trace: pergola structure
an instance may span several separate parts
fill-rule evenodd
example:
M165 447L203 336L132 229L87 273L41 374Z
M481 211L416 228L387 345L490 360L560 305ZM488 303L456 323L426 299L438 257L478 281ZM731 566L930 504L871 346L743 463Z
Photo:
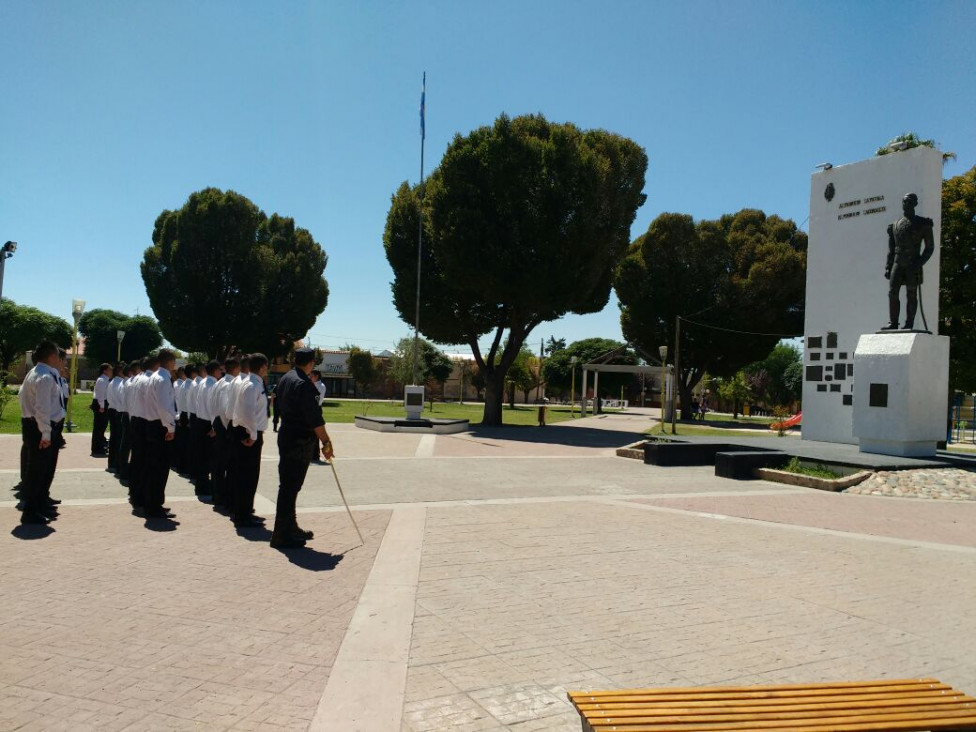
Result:
M592 362L583 364L582 371L581 416L585 417L587 413L586 399L588 380L588 374L591 370L594 374L593 386L594 390L594 413L600 413L598 385L600 372L617 373L649 374L653 377L655 373L661 373L661 366L647 365L632 365L610 364L606 362L628 347L628 343L600 356ZM662 385L662 393L670 397L671 389L670 369L668 369L667 377ZM662 413L664 401L662 396Z

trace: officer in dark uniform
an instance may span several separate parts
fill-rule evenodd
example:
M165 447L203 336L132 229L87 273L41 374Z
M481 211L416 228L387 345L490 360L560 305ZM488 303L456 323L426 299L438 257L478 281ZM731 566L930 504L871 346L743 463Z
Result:
M889 249L886 263L885 276L889 281L889 323L883 330L897 330L900 308L900 288L905 287L907 300L905 330L913 330L914 319L918 305L918 290L922 280L922 268L934 252L933 220L915 215L918 198L916 194L910 193L903 197L903 217L887 227ZM924 242L924 249L920 253L919 248Z
M320 443L322 456L329 460L333 458L333 451L318 401L318 391L309 378L315 359L314 350L307 348L295 350L294 359L295 368L279 380L276 390L277 404L282 422L278 434L279 462L279 489L276 514L271 546L278 548L300 547L313 537L312 532L299 529L296 520L296 501L305 479L310 463L317 453Z

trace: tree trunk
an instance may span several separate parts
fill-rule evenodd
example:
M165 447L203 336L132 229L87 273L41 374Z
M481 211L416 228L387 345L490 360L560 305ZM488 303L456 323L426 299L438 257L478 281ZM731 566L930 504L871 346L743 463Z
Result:
M502 409L504 393L504 374L493 372L485 375L483 425L488 426L502 426Z
M686 386L682 383L679 382L679 387L681 407L681 419L685 420L694 419L691 411L693 391L693 386Z

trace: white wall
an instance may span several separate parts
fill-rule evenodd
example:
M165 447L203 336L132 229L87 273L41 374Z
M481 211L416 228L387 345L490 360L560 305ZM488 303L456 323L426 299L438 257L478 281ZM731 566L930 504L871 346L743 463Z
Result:
M875 332L888 323L888 282L883 276L888 248L887 226L902 217L901 198L911 191L920 197L916 214L933 219L936 248L932 259L925 265L922 301L930 330L938 331L939 246L941 225L942 156L938 150L920 147L818 172L812 175L806 289L802 438L832 442L854 443L852 412L852 390L854 351L860 335ZM811 380L810 367L822 366L822 381ZM836 346L828 348L828 333L836 333ZM824 193L830 183L835 189L829 202ZM916 328L923 328L920 312L915 321ZM902 290L901 321L906 316ZM822 338L819 349L810 339Z

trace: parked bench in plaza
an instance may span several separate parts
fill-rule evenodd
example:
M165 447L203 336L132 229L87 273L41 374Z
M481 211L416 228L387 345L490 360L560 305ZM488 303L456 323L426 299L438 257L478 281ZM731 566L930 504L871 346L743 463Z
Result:
M568 692L568 697L581 715L583 732L693 732L715 730L813 732L945 730L976 730L976 700L932 678L919 679L763 686L679 688L656 688L609 691Z

